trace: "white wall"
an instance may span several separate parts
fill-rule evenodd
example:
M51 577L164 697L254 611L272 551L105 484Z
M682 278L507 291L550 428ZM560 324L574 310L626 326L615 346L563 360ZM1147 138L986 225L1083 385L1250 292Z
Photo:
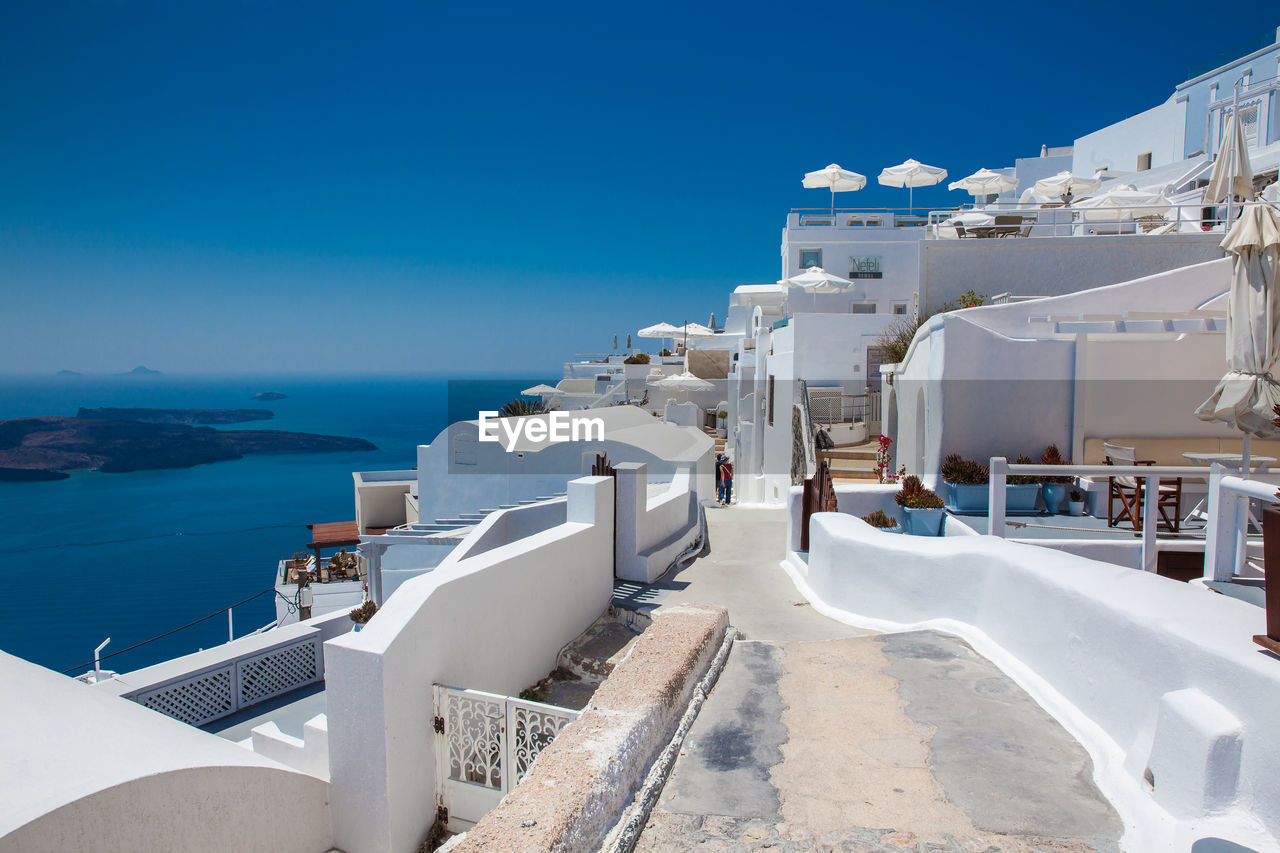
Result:
M418 448L419 505L422 522L455 516L460 512L476 511L563 492L567 481L588 473L597 453L606 453L612 463L631 461L647 463L651 479L667 482L681 464L696 460L700 474L712 475L713 441L700 430L664 424L646 411L633 406L619 406L581 413L581 417L599 417L605 420L605 441L545 443L539 448L518 448L509 454L502 444L471 442L473 464L463 464L455 459L456 442L473 439L477 432L476 422L466 421L450 425L430 444Z
M1007 292L1017 296L1055 296L1127 281L1223 257L1220 234L1173 234L1169 235L1121 235L992 240L930 240L922 243L921 304L931 311L971 289L988 297Z
M618 578L649 583L656 581L669 569L676 558L700 538L700 510L694 485L695 473L691 466L678 471L667 487L654 494L649 493L645 464L639 463L623 463L617 466L617 509L616 514L615 571Z
M317 852L330 848L328 784L151 710L0 652L0 721L0 765L6 769L0 781L0 851L7 853L150 850L202 852L215 849Z
M934 539L880 533L854 517L827 512L814 518L807 564L791 559L785 564L799 587L819 611L852 624L890 630L936 627L962 636L1015 679L1092 753L1097 782L1127 823L1126 849L1190 849L1195 839L1217 835L1257 849L1275 849L1280 828L1280 740L1272 719L1280 700L1280 667L1251 642L1251 635L1265 632L1264 611L1252 605L1151 574L989 537ZM1148 767L1155 776L1154 793L1149 793L1142 779Z
M557 651L595 621L611 600L613 577L613 477L586 477L570 482L566 523L458 562L443 564L435 571L404 584L362 631L326 643L326 675L335 845L350 853L414 850L434 820L436 752L431 726L433 683L515 695L553 669Z
M1184 136L1186 128L1186 103L1171 96L1166 102L1116 123L1083 136L1075 140L1071 172L1080 175L1092 175L1097 169L1108 168L1111 173L1135 172L1138 168L1137 158L1144 153L1151 153L1151 168L1170 164L1184 159Z

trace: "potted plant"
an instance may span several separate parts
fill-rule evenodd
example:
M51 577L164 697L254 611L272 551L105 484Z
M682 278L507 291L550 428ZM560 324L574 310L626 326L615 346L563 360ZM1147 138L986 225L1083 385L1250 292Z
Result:
M877 510L861 517L863 521L871 526L888 533L901 533L902 529L897 520L889 516L881 510Z
M1068 476L1051 475L1043 477L1043 496L1047 511L1051 514L1056 514L1060 512L1068 491L1069 485L1074 482L1074 477ZM1042 455L1041 464L1046 465L1066 466L1072 464L1067 460L1063 459L1055 444L1050 444Z
M348 617L355 623L354 627L354 631L358 632L372 617L377 611L377 605L371 600L365 600L364 602L351 610Z
M1006 512L1035 513L1037 500L1040 496L1041 486L1040 477L1033 475L1023 475L1009 474L1006 481ZM1013 460L1013 464L1035 464L1034 460L1025 455L1020 455Z
M895 502L904 509L905 531L909 535L928 536L940 536L945 513L943 501L935 492L926 488L916 475L908 475L902 481L900 489L895 495Z
M728 414L727 410L720 409L717 413L716 435L720 438L727 438L727 420Z
M942 478L947 488L948 500L948 508L955 512L984 512L988 511L989 493L989 468L973 460L966 459L958 454L949 454L944 460L941 469Z
M1069 489L1068 496L1068 514L1074 517L1078 517L1084 515L1085 493L1080 489L1074 486Z

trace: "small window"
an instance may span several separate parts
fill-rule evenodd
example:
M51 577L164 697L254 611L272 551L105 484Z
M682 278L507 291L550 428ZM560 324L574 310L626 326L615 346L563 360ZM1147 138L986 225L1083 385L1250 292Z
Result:
M801 249L799 253L799 265L802 271L812 267L822 267L822 249Z
M854 314L876 314L876 303L872 302L866 302L864 303L855 303L850 306L850 312Z
M876 213L872 215L868 215L866 219L866 225L869 227L878 227L882 225L882 217Z
M1151 166L1152 156L1151 152L1147 152L1142 154L1138 155L1137 162L1137 171L1145 171L1150 170Z
M775 377L771 374L768 379L767 388L767 423L770 427L774 425L774 401Z
M861 217L856 215L852 215L847 218L846 223L846 227L855 227L864 225Z
M908 307L906 303L895 303L893 306L893 314L898 315L905 315L907 312L907 307Z

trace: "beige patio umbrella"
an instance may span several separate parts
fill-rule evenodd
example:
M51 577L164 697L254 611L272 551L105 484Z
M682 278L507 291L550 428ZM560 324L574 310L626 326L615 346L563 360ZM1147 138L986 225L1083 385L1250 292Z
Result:
M858 173L843 169L838 164L832 163L823 169L807 173L803 176L802 185L807 188L829 188L831 195L831 212L834 216L834 196L836 192L858 191L866 185L866 177Z
M1018 181L1012 177L986 168L982 168L973 174L947 185L949 190L963 190L970 193L975 199L997 194L1014 189L1018 186Z
M521 395L526 396L542 396L560 393L557 388L544 384L539 384L521 391Z
M1249 476L1249 436L1271 437L1276 435L1274 407L1280 403L1280 385L1272 376L1280 359L1280 213L1270 205L1256 204L1247 207L1221 243L1221 249L1235 256L1228 302L1226 357L1228 370L1211 395L1195 412L1201 420L1225 422L1244 433L1242 472Z
M909 209L913 207L913 188L920 186L930 186L938 184L947 177L947 171L940 167L931 166L909 158L903 164L884 168L878 177L878 182L883 185L909 189Z
M1078 195L1087 195L1098 191L1103 183L1100 179L1074 174L1069 171L1063 170L1053 176L1039 180L1033 185L1034 194L1042 197L1059 198L1069 201L1071 197Z
M648 338L655 338L662 339L673 338L680 332L680 328L664 322L640 329L637 333L637 337Z
M819 267L811 267L804 272L785 280L786 284L802 288L811 293L830 293L839 292L852 285L852 281L827 272Z

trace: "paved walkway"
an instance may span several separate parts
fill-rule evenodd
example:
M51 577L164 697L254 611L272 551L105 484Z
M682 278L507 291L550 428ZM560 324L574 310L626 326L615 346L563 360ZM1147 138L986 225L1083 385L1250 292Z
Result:
M1116 851L1122 825L1091 782L1092 764L1084 750L1014 683L957 637L931 631L878 635L845 626L815 613L801 598L781 568L785 522L781 510L709 508L710 550L669 581L632 594L651 606L706 600L728 606L731 621L743 634L697 720L637 846L638 851L728 850L987 851Z

